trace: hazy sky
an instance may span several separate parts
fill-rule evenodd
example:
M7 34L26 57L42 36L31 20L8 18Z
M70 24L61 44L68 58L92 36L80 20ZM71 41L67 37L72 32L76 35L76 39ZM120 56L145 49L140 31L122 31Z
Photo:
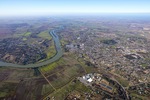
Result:
M133 13L131 12L138 13L145 13L149 12L150 14L150 0L0 0L0 16L13 15L35 15L40 14L38 15L45 14L56 14L73 13L112 13Z

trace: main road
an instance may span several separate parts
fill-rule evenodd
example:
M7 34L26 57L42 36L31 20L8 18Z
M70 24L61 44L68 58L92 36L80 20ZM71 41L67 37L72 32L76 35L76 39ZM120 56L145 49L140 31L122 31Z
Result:
M42 62L37 63L33 64L22 65L11 63L4 62L0 61L0 66L5 67L15 67L18 68L16 67L21 68L35 68L50 64L50 63L54 62L59 59L60 59L61 56L62 58L63 51L62 53L61 45L59 39L59 37L57 35L55 31L57 30L61 30L60 29L56 29L49 32L49 33L52 37L54 41L55 45L56 53L54 56L49 59Z

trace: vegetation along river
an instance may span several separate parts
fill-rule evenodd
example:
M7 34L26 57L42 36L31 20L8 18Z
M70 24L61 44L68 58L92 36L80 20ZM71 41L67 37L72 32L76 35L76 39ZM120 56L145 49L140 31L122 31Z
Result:
M60 29L56 29L49 32L49 33L52 37L54 41L55 45L56 53L53 57L49 58L49 59L42 62L37 63L33 64L22 65L10 63L0 61L0 66L5 67L11 67L26 68L35 68L50 64L50 63L54 62L60 58L61 56L62 58L63 51L62 53L61 45L59 39L59 38L56 33L56 31L62 29L63 27L58 28Z

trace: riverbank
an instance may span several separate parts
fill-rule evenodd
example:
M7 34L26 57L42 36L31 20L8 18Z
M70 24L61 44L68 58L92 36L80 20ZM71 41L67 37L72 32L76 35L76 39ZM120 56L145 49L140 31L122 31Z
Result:
M24 65L22 65L10 63L0 61L0 66L3 67L8 67L23 68L35 68L47 65L53 62L54 62L59 59L62 55L63 54L61 49L61 45L59 39L59 38L55 32L55 30L53 30L49 32L49 35L51 35L53 39L55 44L56 54L52 57L47 60L44 61L39 63Z

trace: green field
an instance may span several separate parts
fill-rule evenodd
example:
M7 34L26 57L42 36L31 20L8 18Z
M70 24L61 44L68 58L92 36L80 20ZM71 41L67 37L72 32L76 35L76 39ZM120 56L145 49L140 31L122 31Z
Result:
M64 99L68 94L69 93L73 91L86 92L88 91L89 93L89 88L88 88L81 83L77 81L77 83L74 83L73 80L76 80L77 77L81 76L86 73L86 69L89 72L93 72L92 68L94 67L90 66L86 66L84 61L80 59L80 63L79 61L75 59L76 57L75 55L66 53L68 54L64 54L64 56L59 60L47 66L43 67L40 69L41 71L46 77L50 82L52 85L56 90L56 91L49 85L44 86L42 90L43 91L42 94L46 93L50 95L50 97L54 96L56 100L60 100L60 97ZM44 88L47 87L48 89Z
M31 32L27 32L23 35L26 37L30 36L31 34Z
M38 36L44 39L46 39L51 40L52 38L52 37L49 33L49 31L44 31L40 33L39 32Z
M60 59L59 60L52 63L46 66L41 67L40 70L44 73L48 73L58 66L58 65L63 64L64 60L62 58Z
M56 54L56 49L55 48L54 41L52 41L51 45L46 51L47 57L48 59Z
M49 95L49 97L54 97L55 99L56 100L64 100L68 95L70 93L74 91L77 91L81 93L81 94L84 93L90 93L90 89L78 81L75 82L75 83L72 81L66 85L65 86L61 88Z

